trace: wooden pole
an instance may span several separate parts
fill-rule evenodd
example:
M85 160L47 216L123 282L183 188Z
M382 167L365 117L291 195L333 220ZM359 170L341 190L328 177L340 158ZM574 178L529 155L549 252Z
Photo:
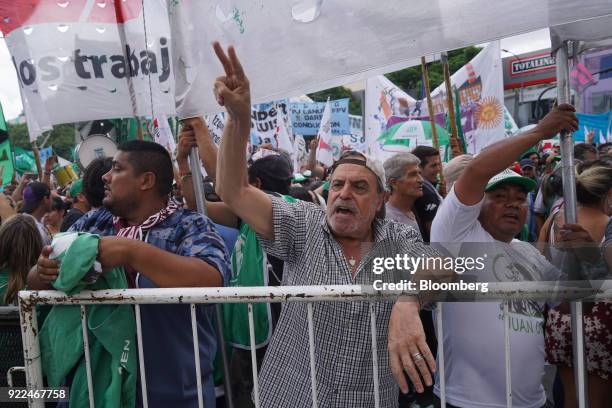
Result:
M432 132L432 142L434 147L439 150L439 143L435 121L433 104L430 91L430 85L428 75L428 71L425 57L421 57L422 79L424 81L424 85L427 101L429 116Z
M142 121L140 117L138 116L136 116L137 128L137 140L144 140L144 137L142 125Z
M434 148L439 151L439 142L435 120L435 114L433 106L433 102L431 97L430 86L428 75L428 71L425 56L421 57L422 79L424 83L424 87L427 101L429 120L432 131L432 143ZM442 196L446 196L446 187L442 172L440 172L439 192Z
M451 84L449 67L447 54L445 52L441 54L441 61L442 63L447 96L448 117L449 119L451 132L450 136L450 140L452 152L452 156L456 157L463 154L461 146L458 139L458 131L456 121L454 102L453 93Z
M39 177L39 181L43 182L43 177L44 175L42 167L40 160L40 156L38 147L36 143L37 142L32 142L32 150L34 154L35 161Z

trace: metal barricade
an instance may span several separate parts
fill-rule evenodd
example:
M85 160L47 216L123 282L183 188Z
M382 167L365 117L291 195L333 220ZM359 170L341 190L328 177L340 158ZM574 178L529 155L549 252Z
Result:
M85 291L72 297L56 291L23 291L19 293L19 304L27 385L28 389L40 389L43 383L37 320L35 309L36 304L55 305L79 305L81 309L89 400L89 407L94 408L92 377L89 359L88 338L86 327L87 304L133 304L135 308L136 328L140 377L143 406L147 407L147 385L145 376L141 327L140 304L189 304L191 308L191 318L193 334L199 407L203 407L202 384L200 375L198 338L195 308L197 304L222 303L247 303L254 387L253 392L255 407L260 406L252 303L283 302L307 302L307 311L311 388L313 407L318 407L317 392L315 344L313 316L313 303L336 301L370 301L370 327L372 338L373 366L373 381L372 388L376 408L380 407L378 353L376 339L376 316L373 303L412 295L416 292L379 292L369 286L343 285L335 286L198 288L129 289L123 290ZM590 301L612 299L612 280L604 281L507 283L490 283L487 292L453 292L453 299L457 301L504 301L503 316L505 321L504 338L507 406L512 407L512 398L508 299L527 298L535 300L571 300L580 299ZM445 408L446 400L443 341L438 341L438 362L440 381L440 398ZM442 322L443 310L441 302L436 309L438 337L442 339ZM30 400L29 407L44 407L43 402ZM431 301L442 300L443 294L432 293Z

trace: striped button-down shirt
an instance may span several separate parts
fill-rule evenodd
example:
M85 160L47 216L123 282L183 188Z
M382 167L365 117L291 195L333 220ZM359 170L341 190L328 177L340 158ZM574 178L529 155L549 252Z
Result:
M353 277L340 246L331 233L323 210L318 206L305 202L289 203L272 197L273 212L274 240L270 242L259 235L263 249L268 253L285 261L283 285L345 285L356 284L371 285L374 279L395 280L399 277L394 271L375 276L372 272L372 260L376 257L394 257L398 254L418 257L436 254L433 250L423 244L415 230L407 226L386 220L376 220L373 225L374 242L364 248L364 255ZM313 316L318 406L327 408L340 407L374 407L373 364L369 307L369 302L321 302L313 305ZM312 407L307 314L306 303L291 302L283 305L281 316L266 354L260 374L260 398L262 407ZM387 348L388 325L393 302L374 302L377 326L377 338L381 407L397 407L398 390L390 369Z

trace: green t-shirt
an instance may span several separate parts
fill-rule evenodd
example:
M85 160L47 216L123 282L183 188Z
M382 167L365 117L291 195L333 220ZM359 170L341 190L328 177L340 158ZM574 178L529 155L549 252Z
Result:
M4 297L7 289L9 276L9 270L7 269L1 269L0 272L0 306L5 306L7 305L4 300Z

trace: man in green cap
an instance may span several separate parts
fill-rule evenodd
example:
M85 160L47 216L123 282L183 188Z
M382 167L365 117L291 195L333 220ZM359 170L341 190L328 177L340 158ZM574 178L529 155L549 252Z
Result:
M579 127L573 106L563 104L551 111L534 129L491 145L474 157L454 184L440 207L432 224L431 241L442 243L453 255L481 259L482 267L462 274L462 279L483 282L559 281L563 275L532 246L514 239L525 223L528 207L527 196L536 186L535 180L522 176L508 168L522 152L561 131L574 131ZM506 405L506 381L504 339L504 328L509 327L512 403L514 407L537 408L546 406L546 395L542 385L545 363L543 328L543 304L527 298L517 298L508 302L509 321L504 321L503 302L443 302L442 335L440 339L444 351L446 402L448 407L500 407ZM440 395L440 377L437 375L434 393Z
M65 215L60 228L60 232L65 232L78 220L91 209L91 206L83 192L83 179L78 179L72 183L69 189L69 193L73 203L72 207Z

